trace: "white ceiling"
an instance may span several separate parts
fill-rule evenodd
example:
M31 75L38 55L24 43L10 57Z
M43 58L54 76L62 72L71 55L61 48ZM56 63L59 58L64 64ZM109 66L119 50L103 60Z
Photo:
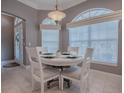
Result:
M33 8L41 10L54 10L55 8L56 0L17 0L20 1L22 3L23 3ZM58 5L60 6L58 6L60 10L64 10L76 5L86 1L87 0L58 0Z

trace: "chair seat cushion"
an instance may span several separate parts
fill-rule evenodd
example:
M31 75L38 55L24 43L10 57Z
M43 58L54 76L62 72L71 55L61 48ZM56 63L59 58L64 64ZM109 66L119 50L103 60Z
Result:
M58 75L59 75L59 71L57 69L51 68L45 68L43 69L44 77L45 80L55 76ZM40 78L40 73L41 75L40 70L35 70L34 74L38 77Z
M80 80L78 79L80 79L81 69L80 67L76 66L72 66L72 67L65 69L62 73L62 75L68 77L72 78Z

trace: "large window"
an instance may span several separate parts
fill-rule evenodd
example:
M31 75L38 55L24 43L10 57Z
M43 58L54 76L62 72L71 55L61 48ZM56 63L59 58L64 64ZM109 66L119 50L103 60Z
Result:
M42 30L42 46L47 48L49 50L47 51L53 53L57 51L59 47L59 31L57 30Z
M93 47L94 49L94 53L93 58L99 62L113 63L117 63L117 54L118 46L117 48L118 42L118 20L114 20L116 21L110 21L99 23L88 25L75 27L73 28L69 28L69 42L70 46L76 47L75 46L80 48L80 55L84 54L85 49L88 47ZM78 21L87 18L102 15L103 12L103 14L112 12L112 11L107 9L103 9L99 8L101 9L91 9L82 13L76 17L75 17L73 21ZM85 15L89 15L88 17ZM89 14L90 13L92 14Z
M52 20L48 18L47 18L45 19L44 19L42 23L42 24L45 26L41 28L41 33L42 31L41 35L42 33L42 42L41 40L42 44L42 47L44 47L48 49L48 52L53 53L55 53L59 48L59 29L53 27L56 27L56 23Z

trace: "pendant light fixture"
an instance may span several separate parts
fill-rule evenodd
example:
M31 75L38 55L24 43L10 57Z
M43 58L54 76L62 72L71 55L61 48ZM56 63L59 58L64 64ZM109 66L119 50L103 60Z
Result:
M56 1L56 10L52 11L49 13L48 12L48 17L54 20L56 23L60 21L65 17L66 17L66 14L63 12L59 10L58 9L57 0Z

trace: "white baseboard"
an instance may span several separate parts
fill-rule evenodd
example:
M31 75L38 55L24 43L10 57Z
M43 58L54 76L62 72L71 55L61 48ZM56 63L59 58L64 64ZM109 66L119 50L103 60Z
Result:
M14 58L13 60L6 60L0 62L2 63L11 63L15 62Z
M14 63L15 62L14 58L13 60L7 60L1 61L1 66L2 66L8 63Z
M13 63L17 62L14 58L13 60L7 60L1 61L1 66L4 67L2 66L8 63ZM29 69L30 67L30 65L26 66L27 65L20 64L20 66L26 69ZM19 64L20 63L18 63L18 64Z

